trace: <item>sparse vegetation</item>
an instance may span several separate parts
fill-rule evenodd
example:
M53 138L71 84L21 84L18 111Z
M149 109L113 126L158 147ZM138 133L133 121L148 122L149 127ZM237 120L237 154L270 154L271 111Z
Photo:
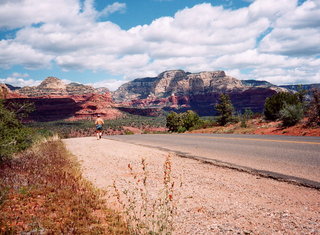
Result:
M175 184L172 178L172 165L170 156L167 156L163 169L163 183L157 195L150 195L148 187L151 186L145 159L142 159L141 164L141 172L135 172L131 164L128 164L129 171L132 179L130 181L126 182L127 188L123 189L119 189L119 188L114 181L114 191L119 203L122 207L131 234L143 235L149 234L170 235L174 230L173 223L176 212L176 203Z
M251 109L245 109L244 113L241 115L240 116L241 128L247 128L248 126L247 124L248 120L252 119L253 117L253 113Z
M45 122L38 122L28 123L28 126L33 128L37 130L46 131L51 131L59 134L60 138L66 138L84 136L94 136L95 132L94 120L87 120L71 121L59 120L61 121ZM164 128L166 124L165 116L153 117L147 117L135 115L128 115L124 118L112 120L105 120L104 134L110 134L114 133L121 134L126 134L123 126L127 126L139 128L148 132L148 128L157 128L161 127Z
M66 150L62 142L57 138L50 138L37 143L31 148L20 153L10 160L3 163L0 168L0 234L129 234L126 225L122 221L119 215L112 211L107 209L101 197L101 193L95 189L86 181L82 179L79 169L73 158Z

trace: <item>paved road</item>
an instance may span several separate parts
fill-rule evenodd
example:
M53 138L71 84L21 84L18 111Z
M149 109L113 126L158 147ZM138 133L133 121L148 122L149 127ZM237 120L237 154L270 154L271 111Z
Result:
M304 137L282 136L244 135L227 135L205 134L160 134L158 135L136 135L114 136L107 136L104 138L158 148L175 152L182 156L189 157L219 165L238 169L265 176L272 177L315 187L320 189L320 137Z

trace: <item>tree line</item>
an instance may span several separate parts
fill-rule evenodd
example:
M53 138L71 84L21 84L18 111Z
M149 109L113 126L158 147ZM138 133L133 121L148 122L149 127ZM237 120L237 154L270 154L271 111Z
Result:
M312 94L311 101L307 102L306 99L306 91L300 88L297 93L283 92L276 93L272 96L267 98L264 105L264 119L267 121L274 121L278 120L281 121L283 127L295 126L302 118L307 117L307 127L316 127L320 126L320 89L313 89ZM243 113L236 115L234 107L228 94L220 94L217 104L214 107L219 114L216 118L215 122L201 119L196 112L189 110L183 113L170 112L167 116L166 121L167 119L166 125L170 132L183 132L194 129L205 128L206 126L215 125L224 126L230 123L241 122L241 127L247 127L246 121L253 117L253 112L249 109L245 109Z

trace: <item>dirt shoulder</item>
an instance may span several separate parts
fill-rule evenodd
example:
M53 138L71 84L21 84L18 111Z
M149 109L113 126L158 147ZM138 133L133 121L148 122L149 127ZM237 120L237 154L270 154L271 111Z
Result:
M245 128L241 127L241 123L229 124L226 126L217 126L209 128L190 131L190 133L212 133L223 134L227 133L242 134L246 134L269 135L278 135L301 136L320 136L320 128L306 127L307 119L302 120L300 123L290 127L282 127L281 123L280 121L272 122L267 122L260 118L256 119L252 119L247 121L247 127Z
M273 180L207 164L194 160L182 158L172 154L172 172L176 182L182 181L182 186L176 189L179 198L177 206L178 212L175 225L176 229L175 234L302 234L320 234L320 191ZM146 159L148 172L152 183L149 190L155 190L162 180L163 172L163 164L168 153L158 150L121 142L102 139L98 140L92 137L63 140L70 152L77 156L82 166L84 176L91 181L98 187L112 191L112 185L114 180L119 187L126 188L126 181L130 176L128 168L128 163L135 169L141 168L140 163L142 158ZM116 200L111 198L109 204L116 207Z

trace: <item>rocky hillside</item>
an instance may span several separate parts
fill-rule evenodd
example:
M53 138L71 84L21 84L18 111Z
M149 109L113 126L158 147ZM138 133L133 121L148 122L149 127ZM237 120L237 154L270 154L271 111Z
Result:
M39 86L33 87L25 87L12 91L5 84L0 84L0 97L6 99L6 103L13 102L31 102L35 104L36 110L30 116L31 120L44 121L48 121L64 119L76 120L77 119L89 119L93 118L98 114L102 115L105 119L114 119L123 116L122 112L117 109L112 99L110 91L106 88L102 88L96 89L90 86L74 83L67 84L55 77L47 77Z
M243 80L241 81L243 85L247 86L256 87L270 87L274 86L274 85L266 81L250 80Z
M218 98L221 93L228 93L237 112L241 112L247 108L255 112L262 112L266 98L280 91L286 91L297 87L293 86L278 87L266 81L246 80L239 80L233 77L226 75L225 71L220 71L193 73L186 72L182 70L171 70L162 73L155 77L138 78L119 87L116 91L112 93L106 88L94 88L91 86L75 83L66 84L60 79L53 77L49 77L42 82L39 86L31 87L25 87L12 91L5 84L1 84L0 91L0 97L7 99L18 98L16 101L28 99L36 104L38 113L33 114L34 119L38 116L37 120L55 120L61 118L76 119L91 118L98 113L110 119L122 116L122 112L128 112L134 114L149 115L153 116L171 110L181 112L191 109L197 112L201 115L215 115L214 105L218 102ZM311 86L316 87L319 83Z
M0 99L4 99L17 98L21 98L25 96L22 95L12 91L9 87L11 86L6 84L0 84Z
M226 75L224 71L220 71L193 73L186 72L182 70L174 70L164 72L155 77L139 78L122 85L118 90L113 93L113 98L118 102L124 102L127 106L140 107L161 107L166 110L183 111L187 109L192 109L203 115L211 115L215 114L214 106L217 102L220 93L225 93L229 94L234 105L237 111L242 111L247 108L257 112L262 112L265 100L268 97L279 91L286 90L268 83L261 83L243 82L233 77Z
M205 94L213 92L221 92L242 91L246 89L246 87L241 81L226 75L224 71L223 71L192 73L185 72L182 70L174 70L168 71L162 73L156 77L152 77L136 79L128 83L122 85L118 90L114 92L113 97L116 101L129 101L135 99L143 99L153 97L162 98L169 97L173 95L182 96Z
M61 80L57 78L53 77L47 77L39 86L33 87L24 87L15 91L19 93L26 96L31 97L54 96L65 96L93 94L94 93L100 94L109 92L110 91L106 88L102 89L96 89L91 86L89 86L77 83L73 83L67 84L65 83Z

